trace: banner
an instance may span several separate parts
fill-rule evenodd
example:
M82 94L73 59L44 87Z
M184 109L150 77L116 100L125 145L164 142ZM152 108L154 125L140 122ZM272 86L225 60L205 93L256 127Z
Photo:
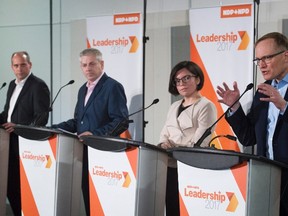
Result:
M193 9L189 11L189 16L191 40L190 42L191 60L199 65L204 72L205 80L204 86L201 91L202 95L208 98L216 105L218 118L224 113L228 107L218 102L218 96L216 93L217 86L223 86L223 82L227 83L229 87L233 89L233 82L236 80L241 94L249 83L253 83L253 60L254 28L253 4L244 4L242 5L234 5L209 8ZM225 139L216 139L214 143L216 148L221 149L240 151L240 147L237 142ZM217 123L214 136L219 135L233 134L232 130L226 121L223 119ZM249 107L252 100L253 92L249 91L240 101L245 111Z
M135 215L136 209L136 201L137 181L136 177L138 156L138 148L131 149L121 152L102 151L88 147L89 169L89 181L90 207L90 215Z
M78 216L80 211L82 169L83 145L76 137L59 134L55 134L48 139L34 140L24 138L19 135L19 148L20 170L21 196L21 203L22 215L45 216L67 215L74 216ZM35 128L28 133L39 133Z
M246 195L247 187L248 165L245 161L243 164L231 169L221 170L202 169L193 167L178 161L179 190L181 216L191 215L196 216L208 215L219 216L246 215ZM234 176L238 181L238 182L234 180Z
M143 107L143 85L142 58L143 54L142 39L143 30L141 17L141 13L132 13L130 14L119 14L112 16L93 17L87 19L87 47L91 47L99 49L103 53L104 65L104 70L107 74L109 76L120 82L124 87L127 98L127 105L130 113L137 111ZM130 125L129 129L132 139L142 141L142 128L143 126L142 113L130 117L135 121Z
M57 173L56 166L56 150L57 140L56 136L48 140L41 141L35 140L30 140L23 138L19 136L19 145L20 167L21 193L21 197L22 211L23 215L55 215L56 193L56 177Z

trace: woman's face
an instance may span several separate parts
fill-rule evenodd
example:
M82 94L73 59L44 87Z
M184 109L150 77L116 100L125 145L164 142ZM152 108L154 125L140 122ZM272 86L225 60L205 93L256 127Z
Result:
M199 77L197 77L188 70L185 67L177 72L174 80L175 84L180 95L184 97L191 97L196 93L198 92L197 87L197 86L200 82L200 81Z

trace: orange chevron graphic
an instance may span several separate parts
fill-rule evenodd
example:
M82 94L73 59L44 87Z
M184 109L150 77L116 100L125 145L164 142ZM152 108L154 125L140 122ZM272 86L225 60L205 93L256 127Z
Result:
M132 45L131 46L130 51L129 49L129 53L135 53L137 50L139 46L139 42L136 36L129 36L130 41Z
M52 164L52 161L50 156L48 155L46 155L47 163L45 167L46 168L50 168Z
M240 36L242 41L241 42L238 48L238 50L246 50L249 44L250 40L250 38L247 32L245 31L238 31L238 33Z
M30 185L29 181L27 177L25 169L23 165L22 160L20 160L20 173L21 191L21 206L23 214L24 215L33 215L37 216L40 215L34 198Z
M90 42L88 38L86 38L86 44L87 48L91 48L91 46Z
M125 151L130 165L133 172L135 178L137 179L137 172L138 160L139 148L135 147L134 147L130 148L131 149Z
M240 191L243 199L246 201L246 196L247 186L248 182L247 182L246 178L248 171L248 165L247 161L245 162L243 162L243 163L233 167L232 169L231 167L231 171L237 184Z
M49 138L49 141L50 145L54 158L56 158L57 148L57 135L55 134L54 136Z
M194 62L199 65L199 66L203 71L205 79L205 84L202 90L201 89L201 93L212 101L213 101L217 109L217 113L218 117L223 114L223 110L219 102L218 103L218 98L216 94L208 73L200 55L197 49L194 41L192 36L190 34L190 40L191 60ZM215 131L215 135L220 134L233 134L232 130L227 122L228 121L223 121L223 120L218 122ZM239 152L240 150L238 145L236 141L234 142L229 141L228 140L221 140L221 147L217 145L217 148L222 149L229 150L233 150Z
M124 177L125 179L123 184L122 187L124 187L128 188L131 182L131 178L128 172L123 172Z
M180 215L183 216L189 216L189 214L187 210L186 206L181 195L181 193L179 193L179 199L180 211Z
M227 196L230 201L230 202L227 207L226 210L227 211L231 212L235 212L236 208L237 210L238 204L238 200L235 195L234 193L230 192L226 192Z
M93 203L93 205L90 205L90 215L95 216L103 216L105 215L96 189L93 183L93 181L91 176L89 173L89 195L90 203Z

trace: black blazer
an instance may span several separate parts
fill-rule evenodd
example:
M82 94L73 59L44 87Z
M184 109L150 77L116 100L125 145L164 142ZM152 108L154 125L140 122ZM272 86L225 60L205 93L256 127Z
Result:
M265 96L257 91L254 97L251 109L246 117L243 110L241 106L231 117L226 116L226 119L230 125L231 125L241 144L245 146L249 146L257 144L257 154L266 157L266 153L267 149L266 145L267 141L267 131L268 119L267 121L269 104L268 102L260 101L260 98ZM279 114L273 138L273 144L274 160L288 164L288 109L286 109L285 113L282 115ZM284 99L288 102L288 92L287 90ZM271 84L271 81L266 81L267 84Z
M44 116L40 121L38 125L43 126L47 124L48 120L48 111L50 103L50 93L48 87L45 82L32 74L31 74L26 81L23 87L17 100L11 117L11 121L17 124L28 125L35 121L40 116ZM9 85L8 91L7 92L6 103L4 107L4 111L0 115L0 124L6 123L7 121L10 100L14 90L16 86L15 81L16 80L12 80Z

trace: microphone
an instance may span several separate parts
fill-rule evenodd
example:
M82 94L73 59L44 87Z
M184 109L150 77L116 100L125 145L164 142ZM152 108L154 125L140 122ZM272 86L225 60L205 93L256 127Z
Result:
M74 83L75 81L74 80L70 80L67 84L63 85L58 91L51 104L48 111L50 111L48 112L52 111L52 107L61 90L65 87Z
M137 111L130 114L129 114L127 118L125 118L116 125L112 130L112 131L109 132L108 135L113 136L117 136L123 132L124 131L128 129L128 125L133 122L133 120L129 120L129 116L130 117L134 115L147 109L153 105L158 103L159 101L158 97L157 99L154 99L152 103L148 106Z
M138 113L147 109L153 105L158 103L159 101L158 97L157 99L154 99L152 103L148 106L137 111L133 113L128 115L128 119L130 116L134 116L133 115Z
M6 82L4 82L0 88L0 90L6 86Z
M206 137L211 134L211 129L226 115L229 111L242 97L246 92L252 89L254 85L252 84L254 83L249 83L251 84L248 84L244 92L240 95L238 99L236 99L234 103L230 106L228 108L212 125L208 128L206 130L200 138L194 145L194 147L200 147L200 146Z
M33 126L38 126L38 123L42 121L43 119L44 118L45 118L48 113L52 111L52 107L55 101L61 90L65 87L74 83L75 82L74 80L70 80L69 82L61 87L60 88L57 93L48 109L48 111L46 111L43 113L42 113L35 118L35 120L30 124Z
M214 148L214 144L212 144L213 141L218 138L223 137L224 137L231 140L235 141L238 139L236 137L228 134L226 135L220 135L216 136L210 140L209 144L208 145L209 147L213 146Z

